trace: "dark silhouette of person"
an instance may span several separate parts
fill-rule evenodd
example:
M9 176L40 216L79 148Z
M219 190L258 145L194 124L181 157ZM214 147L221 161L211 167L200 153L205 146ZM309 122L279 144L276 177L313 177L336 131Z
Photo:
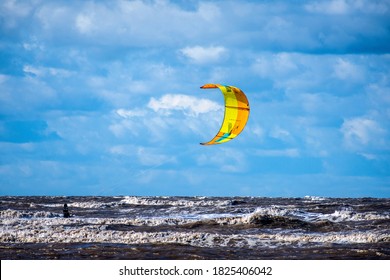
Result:
M70 215L68 207L66 203L64 204L63 213L63 217L66 218L70 217Z

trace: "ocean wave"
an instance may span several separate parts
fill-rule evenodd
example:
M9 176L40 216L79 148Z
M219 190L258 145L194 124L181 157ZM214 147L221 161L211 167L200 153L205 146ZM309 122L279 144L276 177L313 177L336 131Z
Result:
M239 203L238 201L227 199L219 200L221 199L212 199L204 197L179 198L177 197L146 197L128 196L123 197L115 197L117 200L109 202L105 201L101 201L91 198L91 201L76 201L67 203L69 207L83 208L88 209L97 209L112 208L124 206L138 205L149 206L163 206L200 207L219 207L233 205ZM63 204L41 204L38 206L47 207L51 207L58 208L63 206Z
M359 221L382 220L386 220L390 219L390 213L382 213L382 214L371 212L356 212L352 207L343 208L336 210L332 213L328 214L313 212L306 211L302 209L293 207L287 207L272 206L268 207L261 207L257 208L254 212L248 215L248 219L260 216L283 217L292 217L300 219L304 221L323 221L325 220L337 223L349 221Z
M390 219L390 214L380 214L372 212L368 212L360 213L355 211L351 208L347 208L346 209L336 210L334 213L330 214L323 214L323 219L327 219L334 222L358 221L382 220L389 219Z
M324 202L307 203L301 199L234 198L178 197L146 197L127 196L123 197L62 197L58 198L34 197L30 199L10 198L9 204L5 198L0 213L0 243L42 243L44 247L48 243L81 243L164 244L171 243L202 247L274 248L278 246L289 246L293 247L306 246L317 247L332 244L350 244L363 243L387 246L390 241L389 221L390 223L389 200L374 201L347 199L330 199ZM62 208L65 200L72 216L68 218L62 218Z
M232 212L230 208L223 212L219 207L212 207L210 213L204 212L195 207L189 207L184 211L174 207L167 210L157 212L153 209L146 211L138 211L132 208L121 210L119 215L109 218L105 218L107 221L131 223L138 226L181 225L196 222L211 222L222 225L251 225L255 224L274 225L278 224L287 228L293 227L304 226L308 223L327 224L324 222L338 223L383 220L390 220L390 213L358 212L351 208L342 208L333 212L328 214L311 212L292 206L278 206L272 205L267 207L257 207L254 211L247 213L243 211ZM62 217L62 208L60 207L59 212L43 211L10 210L10 209L0 211L0 218L5 219L32 218L58 218ZM76 212L72 212L73 218L94 223L94 217L79 217ZM70 208L75 207L80 207L93 208L89 202L84 203L70 203ZM101 204L95 203L96 208L101 208ZM214 211L219 208L220 214ZM180 199L176 203L181 204ZM151 201L147 201L149 206ZM151 203L161 203L157 201Z
M112 230L108 230L103 221L94 225L84 225L76 227L67 227L66 223L52 224L50 226L39 223L20 224L16 227L3 227L0 236L0 242L8 242L21 243L28 242L41 243L86 242L113 243L135 244L146 243L176 243L204 247L227 246L244 247L292 245L303 246L309 243L367 243L390 242L390 237L387 231L356 232L336 233L312 233L290 232L251 234L225 234L196 231L181 232L179 231L157 231L153 232L126 230L128 231Z
M124 204L135 205L161 206L182 206L187 207L202 206L204 207L209 206L216 206L214 207L223 206L228 206L232 204L232 201L228 199L226 200L222 199L207 199L204 197L197 197L189 199L187 198L183 198L157 197L143 197L129 196L122 199L120 203Z
M0 217L3 219L10 219L29 218L51 218L59 217L63 216L57 213L56 213L44 211L39 211L33 212L16 210L6 209L8 210L4 210L0 211Z
M315 201L313 202L324 201L328 199L329 198L317 196L310 196L306 195L308 196L304 196L304 199L308 201Z

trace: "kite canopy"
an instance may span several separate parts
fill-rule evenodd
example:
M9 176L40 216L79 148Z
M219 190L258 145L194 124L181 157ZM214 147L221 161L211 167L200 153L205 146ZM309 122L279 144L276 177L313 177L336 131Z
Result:
M223 122L219 131L215 137L211 140L209 142L201 143L203 145L209 145L220 144L231 140L241 133L245 126L249 117L249 103L245 94L239 88L232 86L228 86L217 84L206 84L201 87L203 89L210 89L219 88L224 96L225 104L225 112Z

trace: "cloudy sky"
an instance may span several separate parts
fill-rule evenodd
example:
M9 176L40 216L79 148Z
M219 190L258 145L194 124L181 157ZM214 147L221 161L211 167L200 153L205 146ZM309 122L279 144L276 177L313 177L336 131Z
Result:
M87 1L3 0L0 8L0 195L140 195L271 196L390 197L390 1L382 0L249 1L157 0ZM247 94L251 107L250 119L244 131L234 140L220 145L202 146L198 143L210 140L217 132L223 118L223 96L218 90L200 90L200 86L206 83L218 83L237 86Z

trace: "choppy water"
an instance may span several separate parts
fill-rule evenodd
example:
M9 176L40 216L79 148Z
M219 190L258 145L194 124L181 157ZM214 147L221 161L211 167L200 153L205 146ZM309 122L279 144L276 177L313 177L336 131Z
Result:
M314 197L292 198L224 197L50 197L4 197L0 198L0 259L390 259L390 199L359 198L355 199L343 199ZM62 210L64 202L68 204L71 218L63 218Z

